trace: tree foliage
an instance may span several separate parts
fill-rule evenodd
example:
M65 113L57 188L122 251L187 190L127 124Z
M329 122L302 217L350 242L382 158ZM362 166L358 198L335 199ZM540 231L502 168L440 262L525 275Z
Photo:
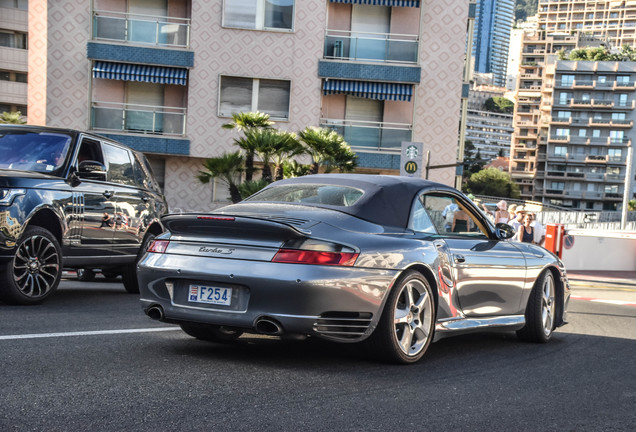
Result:
M618 51L613 53L605 47L588 47L577 49L567 52L565 50L561 50L557 53L560 60L583 61L636 61L636 50L629 45L625 45Z
M341 135L331 129L314 127L308 127L298 134L305 147L305 151L312 159L312 164L311 173L315 174L319 172L320 167L324 166L327 173L337 168L342 172L350 172L354 170L357 165L357 159L354 153Z
M206 159L203 163L205 170L199 172L197 176L198 180L205 184L209 183L214 178L218 178L228 186L232 202L235 203L241 201L241 195L238 188L240 180L240 176L244 170L245 157L238 152L224 154L218 157Z
M488 111L500 113L512 114L514 109L514 102L506 98L502 97L493 97L486 100L484 104L484 108Z
M19 111L15 112L2 112L2 114L0 114L0 124L24 124L27 122L26 121L22 119L22 113Z
M520 193L518 185L511 179L509 174L494 168L489 168L472 174L466 184L466 191L478 195L484 195L513 198L520 198Z
M234 140L235 144L245 152L245 165L246 181L251 181L255 170L254 165L254 161L255 151L254 142L246 139L248 135L254 131L261 130L268 130L273 128L273 123L268 114L258 112L244 112L232 114L233 121L222 125L224 129L236 129L245 135Z
M520 20L524 21L530 16L537 14L538 6L538 0L516 0L515 5L515 21Z

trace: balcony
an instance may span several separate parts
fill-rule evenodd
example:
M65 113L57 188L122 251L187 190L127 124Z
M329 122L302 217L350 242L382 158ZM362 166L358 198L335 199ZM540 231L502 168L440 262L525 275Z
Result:
M404 141L410 142L412 138L412 124L348 120L338 119L321 119L320 123L321 127L326 127L334 130L344 137L347 142L354 150L397 151L401 151L401 143Z
M570 141L570 135L559 135L557 136L552 136L548 137L548 141L550 142L563 143L569 143Z
M587 163L595 163L606 164L608 160L608 156L594 155L590 155L586 156L585 161Z
M595 84L593 80L574 80L573 85L572 83L572 88L579 89L593 89Z
M596 108L613 108L614 106L614 101L612 100L600 100L592 99L592 106Z
M621 128L629 128L633 127L633 122L632 120L622 119L612 119L610 123L612 127Z
M93 40L120 41L167 47L177 47L188 48L190 41L190 18L153 16L110 11L94 10L93 15Z
M621 82L615 81L613 86L614 90L634 90L635 86L635 82Z
M601 127L610 127L611 123L611 119L600 119L590 118L588 124L588 126Z
M371 62L417 64L418 60L419 43L417 35L413 35L378 33L355 33L343 30L326 30L324 50L324 59L350 60Z
M610 145L615 145L613 146L620 145L631 146L631 139L627 137L608 137L606 143Z
M560 118L556 117L558 118L551 118L550 120L550 124L553 125L570 125L574 122L573 121L571 117L567 118Z
M186 108L149 106L145 105L93 101L91 105L91 129L98 130L172 136L184 136L186 129Z

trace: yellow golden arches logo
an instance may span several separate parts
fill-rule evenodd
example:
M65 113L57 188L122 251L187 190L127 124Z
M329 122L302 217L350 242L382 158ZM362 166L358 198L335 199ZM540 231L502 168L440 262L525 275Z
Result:
M418 166L416 162L412 161L408 161L404 166L404 168L405 172L409 174L413 174L417 172L418 168Z

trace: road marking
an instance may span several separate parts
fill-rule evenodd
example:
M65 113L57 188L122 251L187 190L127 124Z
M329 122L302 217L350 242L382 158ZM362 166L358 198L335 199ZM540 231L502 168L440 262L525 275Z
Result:
M82 336L107 335L139 333L172 331L181 330L180 327L166 327L164 328L152 328L130 329L113 330L91 331L68 332L52 333L31 334L17 335L0 335L0 340L32 339L39 338L54 338L59 337Z
M636 306L635 302L624 301L618 300L613 300L593 298L573 295L571 297L572 299L581 300L600 303L616 305L629 306Z

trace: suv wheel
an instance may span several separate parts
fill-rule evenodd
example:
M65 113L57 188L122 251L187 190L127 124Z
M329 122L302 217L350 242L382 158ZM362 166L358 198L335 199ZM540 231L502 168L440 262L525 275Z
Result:
M155 235L151 233L147 233L137 256L134 262L126 266L122 275L123 283L125 288L128 293L135 294L139 293L139 286L137 278L137 265L146 251L151 242L155 239Z
M62 259L61 249L58 240L47 230L40 227L28 227L19 241L14 257L4 265L0 273L0 298L7 303L18 304L37 304L44 300L58 288L62 271L61 263Z

